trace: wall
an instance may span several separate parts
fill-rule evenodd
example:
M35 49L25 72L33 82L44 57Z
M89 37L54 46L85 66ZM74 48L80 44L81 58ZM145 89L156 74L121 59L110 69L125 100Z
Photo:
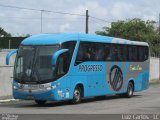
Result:
M12 78L10 77L13 77L13 67L14 63L15 55L11 57L11 64L9 66L5 65L5 57L8 52L0 52L0 97L4 96L8 96L12 94L12 85L11 87Z
M150 60L150 80L155 79L159 79L159 77L160 71L159 73L160 67L159 62L159 58L151 57Z
M5 64L5 60L6 54L9 52L0 52L0 97L3 96L7 96L12 94L12 85L11 87L12 78L10 77L13 77L13 68L14 62L15 56L16 55L12 56L10 66L6 66ZM151 57L150 62L150 79L158 79L159 77L159 59L157 58Z

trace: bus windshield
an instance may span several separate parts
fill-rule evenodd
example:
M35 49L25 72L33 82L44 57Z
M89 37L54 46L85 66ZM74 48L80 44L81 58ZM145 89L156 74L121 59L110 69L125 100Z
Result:
M55 78L55 69L53 65L52 67L51 59L52 55L60 48L59 45L55 45L51 46L20 46L17 56L14 71L14 77L15 79L20 81L23 83L39 83L50 80Z

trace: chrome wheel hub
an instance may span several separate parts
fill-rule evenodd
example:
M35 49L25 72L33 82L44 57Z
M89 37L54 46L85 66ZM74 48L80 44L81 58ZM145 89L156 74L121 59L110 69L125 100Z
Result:
M130 97L133 93L133 90L131 86L129 86L128 91Z
M77 101L81 100L80 99L80 92L77 90L75 90L74 94L76 102Z

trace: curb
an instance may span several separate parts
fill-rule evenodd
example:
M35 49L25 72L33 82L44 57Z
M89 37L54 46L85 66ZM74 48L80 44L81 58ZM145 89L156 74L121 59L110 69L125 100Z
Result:
M7 99L3 100L0 100L0 103L10 102L19 101L18 99Z

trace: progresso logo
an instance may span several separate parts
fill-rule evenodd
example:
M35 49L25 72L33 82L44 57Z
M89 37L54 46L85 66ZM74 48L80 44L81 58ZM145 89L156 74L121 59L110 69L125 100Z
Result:
M101 65L79 65L79 71L82 72L102 72L103 68L103 66Z
M120 67L119 67L116 65L115 65L111 68L109 76L109 80L111 88L115 91L119 91L122 87L123 83L123 75L121 70Z

